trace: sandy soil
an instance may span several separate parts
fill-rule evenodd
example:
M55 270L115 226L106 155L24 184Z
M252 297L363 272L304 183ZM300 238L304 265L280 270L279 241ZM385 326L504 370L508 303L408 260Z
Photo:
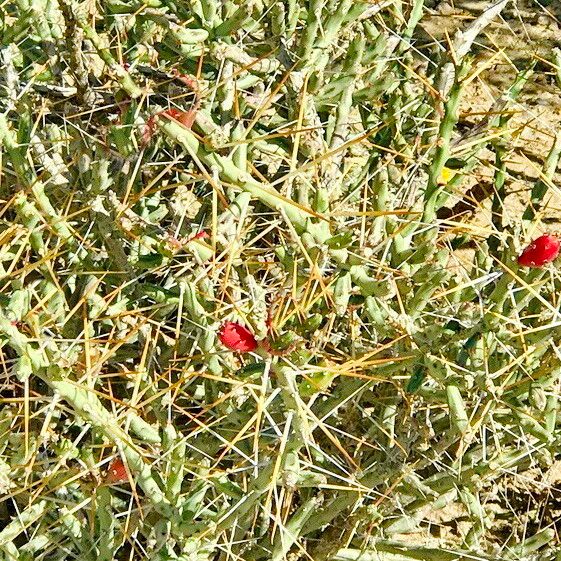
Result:
M561 130L561 89L556 82L553 49L561 47L561 1L533 0L518 0L511 3L495 21L480 35L474 48L475 57L474 66L484 69L466 90L461 110L461 122L469 127L477 123L500 95L512 82L518 70L537 60L536 71L513 107L515 114L509 126L514 130L506 143L509 149L506 212L507 225L518 222L532 186L539 175L544 159L551 148L556 132ZM446 41L446 34L452 36L457 29L465 27L489 5L490 1L472 0L428 1L429 14L423 21L422 28L427 35L419 39L429 41ZM558 171L546 199L547 203L543 212L541 230L560 230L561 214L561 176ZM462 189L464 193L475 185L489 185L488 193L492 192L492 183L494 154L488 151L480 153L481 163L465 181ZM489 199L479 204L470 199L461 208L471 207L482 226L489 224Z

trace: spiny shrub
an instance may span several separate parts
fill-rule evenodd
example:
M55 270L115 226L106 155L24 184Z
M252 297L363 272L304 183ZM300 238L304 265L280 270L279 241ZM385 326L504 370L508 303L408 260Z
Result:
M552 558L558 545L558 500L551 491L559 481L559 273L554 262L560 247L555 238L538 238L541 220L561 150L558 135L520 214L507 220L511 120L515 103L534 71L534 60L523 61L511 84L474 126L459 122L465 89L492 64L476 53L477 41L509 7L506 0L491 5L448 40L429 42L419 26L428 13L422 1L284 0L169 0L82 2L71 0L20 0L2 3L0 91L0 230L0 325L2 388L0 419L0 551L4 560L257 560L375 561ZM492 153L492 190L484 218L451 213L486 151Z

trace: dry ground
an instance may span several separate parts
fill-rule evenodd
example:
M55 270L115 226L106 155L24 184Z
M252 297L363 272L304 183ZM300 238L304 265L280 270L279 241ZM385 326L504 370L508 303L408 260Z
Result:
M524 206L531 186L540 173L541 163L550 149L561 123L561 90L556 82L556 69L552 61L553 49L561 47L561 1L539 3L535 0L519 0L503 11L502 17L497 19L478 39L474 51L478 63L483 70L476 80L472 81L463 101L461 119L468 127L477 123L503 91L512 83L517 71L527 66L533 59L537 61L535 74L522 92L515 107L516 115L511 122L512 134L507 141L509 148L509 179L507 183L509 218L516 222ZM432 14L424 19L422 26L427 35L421 39L431 42L435 40L442 41L467 24L482 11L489 2L468 0L431 2ZM542 220L551 224L551 229L556 230L561 217L561 192L558 187L561 177L558 171ZM489 185L494 170L492 153L482 153L482 163L464 183L465 191L477 184ZM484 225L488 223L490 202L480 204L469 198L457 210L475 210Z

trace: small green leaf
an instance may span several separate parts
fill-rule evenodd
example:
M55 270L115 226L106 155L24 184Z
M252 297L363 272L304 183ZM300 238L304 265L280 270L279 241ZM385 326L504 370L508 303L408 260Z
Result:
M149 254L140 256L137 262L137 267L147 269L152 269L161 266L163 261L163 256L158 253L153 253Z
M302 397L311 397L317 393L326 391L330 386L335 378L338 374L331 372L316 372L311 374L306 375L304 380L299 385L299 392Z
M406 391L410 393L416 392L421 386L425 378L425 373L423 367L418 367L414 372L411 377L406 387Z
M265 369L265 362L257 362L255 363L247 364L235 372L235 376L242 379L255 378L262 375Z
M343 232L345 233L338 234L326 240L326 245L331 249L343 249L349 246L352 242L352 232Z
M464 160L459 158L451 158L446 161L445 167L452 169L457 170L464 168L467 164L468 163Z

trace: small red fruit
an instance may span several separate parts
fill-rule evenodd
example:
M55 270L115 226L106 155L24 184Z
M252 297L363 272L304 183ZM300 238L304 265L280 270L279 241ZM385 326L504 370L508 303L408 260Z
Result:
M188 241L192 241L198 239L205 239L210 237L208 233L205 231L203 230L195 234L191 237L190 237Z
M258 344L252 333L244 326L236 322L227 321L222 324L218 335L221 343L229 349L235 351L242 353L251 352L257 348Z
M171 108L159 112L151 116L146 123L142 133L142 141L143 147L149 143L156 131L156 118L162 117L171 119L176 121L185 127L189 129L191 128L195 120L196 114L196 110L181 111L175 108Z
M124 463L121 458L115 458L110 464L106 475L104 479L104 482L109 485L122 483L128 481L128 477L127 470Z
M175 110L173 114L169 114L169 117L177 121L186 128L191 129L192 126L195 120L196 115L195 111L191 110L187 111L179 111Z
M556 259L560 251L560 241L554 236L548 234L544 234L533 241L530 245L525 248L518 258L518 264L527 267L539 268Z

